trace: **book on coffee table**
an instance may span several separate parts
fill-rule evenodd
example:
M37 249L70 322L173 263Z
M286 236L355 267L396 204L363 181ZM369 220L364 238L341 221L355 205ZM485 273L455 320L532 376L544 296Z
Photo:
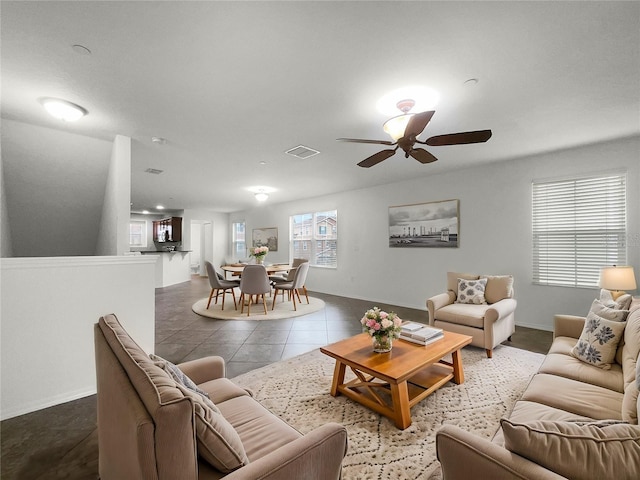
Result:
M443 330L440 328L433 327L413 322L409 322L402 325L402 330L399 338L405 340L422 345L426 345L443 338Z

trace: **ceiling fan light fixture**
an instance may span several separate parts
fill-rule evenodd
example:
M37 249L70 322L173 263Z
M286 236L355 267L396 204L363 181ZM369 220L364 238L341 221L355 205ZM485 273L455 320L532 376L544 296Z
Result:
M409 121L415 114L404 114L402 115L396 116L386 121L383 126L383 130L395 141L396 141L403 137L406 128Z
M65 100L55 98L46 97L39 99L39 101L51 116L64 121L76 121L88 114L87 110L80 106Z

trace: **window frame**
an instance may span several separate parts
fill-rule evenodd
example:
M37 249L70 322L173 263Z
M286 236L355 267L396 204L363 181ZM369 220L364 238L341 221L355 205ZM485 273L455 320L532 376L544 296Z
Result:
M148 226L146 220L130 219L129 224L129 247L140 248L146 248L148 245L148 239L147 230ZM132 243L132 235L133 237L132 226L137 225L141 226L141 235L140 233L141 243L137 244Z
M234 260L237 255L241 255L238 260L246 258L247 254L246 231L246 223L243 219L242 221L236 221L232 222L231 227L231 244L232 254L234 257ZM238 230L237 226L242 225L244 240L238 240ZM239 247L241 244L243 247L240 252Z
M534 180L531 184L532 283L536 285L577 288L598 288L599 269L604 266L627 264L627 246L628 221L627 202L627 172L616 170L585 175L550 179Z
M337 269L338 265L338 209L302 213L291 215L289 219L290 226L289 233L289 249L290 259L295 258L307 258L311 266L320 268ZM329 249L333 255L325 256L322 258L329 259L329 263L318 263L318 255L323 251L322 247L318 247L319 244L326 246L328 242L333 244ZM322 225L323 221L327 223L328 219L335 219L335 224L332 228L330 225ZM324 226L327 233L320 233L320 226ZM295 224L299 224L300 233L296 232ZM296 243L301 242L298 250L296 250ZM305 217L310 217L310 220L305 220ZM296 217L301 220L296 222Z

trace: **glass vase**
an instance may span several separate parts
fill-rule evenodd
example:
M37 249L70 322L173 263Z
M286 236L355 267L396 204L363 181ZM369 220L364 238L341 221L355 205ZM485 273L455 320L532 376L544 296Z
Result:
M386 335L377 335L372 337L373 345L373 351L376 353L386 353L392 350L393 337Z
M263 264L264 260L264 257L256 257L256 264Z

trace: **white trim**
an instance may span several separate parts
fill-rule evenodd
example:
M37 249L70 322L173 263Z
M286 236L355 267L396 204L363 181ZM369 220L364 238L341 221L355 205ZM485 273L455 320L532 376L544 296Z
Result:
M32 268L55 267L102 266L136 264L155 264L158 256L156 255L127 255L123 256L85 256L63 257L20 257L4 258L0 259L0 265L2 269L19 269Z

